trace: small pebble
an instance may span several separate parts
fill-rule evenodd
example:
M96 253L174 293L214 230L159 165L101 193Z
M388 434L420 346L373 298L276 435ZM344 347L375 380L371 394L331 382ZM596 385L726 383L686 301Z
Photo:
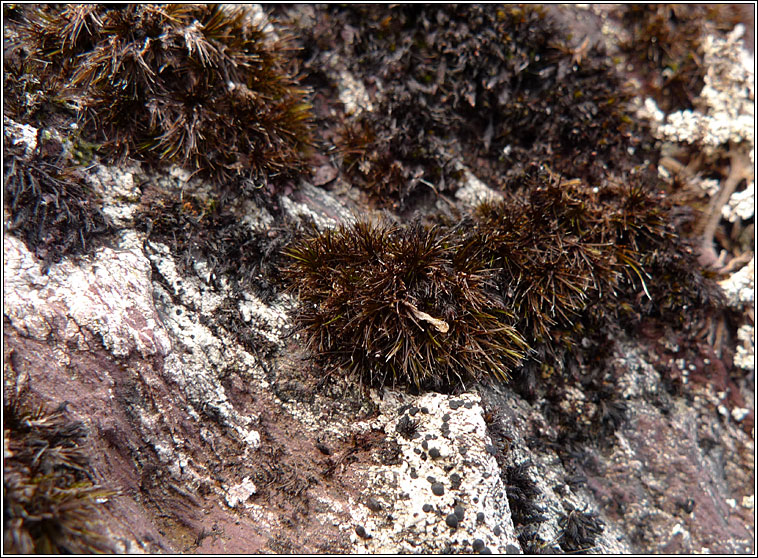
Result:
M458 517L453 513L448 515L447 516L445 520L446 524L450 527L455 529L458 525L459 521Z
M495 536L499 536L501 533L501 531L500 526L495 526L494 530L493 528L493 533Z
M480 523L484 522L485 516L483 512L478 512L477 515L477 522Z
M422 510L427 513L431 512L433 508L433 506L432 505L427 503L423 505Z
M473 542L472 546L474 551L477 552L481 551L484 547L484 542L480 539L475 539Z
M442 417L443 422L445 422L449 421L450 417L450 415L449 413L445 413Z
M489 548L485 546L479 553L480 554L492 554L492 552Z
M437 482L432 484L431 489L432 493L437 496L442 496L444 493L444 486L440 483Z
M424 450L427 450L428 448L428 444L427 440L423 440L425 441L422 441L421 446Z
M457 409L463 405L463 401L459 400L452 400L454 401L450 401L449 405L450 409L454 409L453 410Z
M412 417L416 415L418 413L419 409L415 407L410 407L410 409L408 411L409 415Z
M414 467L410 472L410 476L412 479L416 479L418 478L418 474Z
M464 403L464 407L467 409L471 409L473 407L473 403L469 401L468 401Z
M507 544L505 550L507 554L520 554L520 549L516 547L516 546L512 544Z
M438 448L431 448L429 451L429 453L430 457L435 458L435 459L440 457L440 452Z
M435 477L430 475L431 476L427 476L426 480L432 484L433 484L436 482L437 482Z
M421 412L425 414L429 414L429 409L427 407L423 407L419 410L421 410Z
M355 531L358 536L365 539L369 538L369 536L366 532L364 527L362 525L358 525L355 527Z
M459 474L455 473L454 473L449 477L451 484L451 489L456 490L460 487L461 483L461 478Z

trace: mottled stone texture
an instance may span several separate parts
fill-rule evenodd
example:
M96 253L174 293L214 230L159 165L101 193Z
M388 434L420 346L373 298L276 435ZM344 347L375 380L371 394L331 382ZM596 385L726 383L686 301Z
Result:
M289 312L297 302L276 284L274 297L233 290L224 277L215 277L203 261L192 261L194 273L181 266L169 245L147 239L134 213L140 189L149 182L180 192L209 190L175 169L157 171L134 165L124 169L96 163L90 170L92 183L105 192L105 210L123 230L87 255L51 264L47 272L18 238L6 234L3 240L4 313L3 322L4 377L28 375L32 393L53 407L66 403L66 412L87 427L89 454L99 483L122 490L104 506L104 530L122 552L185 552L208 553L492 552L563 551L565 518L580 512L596 516L604 526L590 551L602 553L754 553L754 382L709 362L680 363L686 387L673 391L650 361L654 349L643 339L618 339L608 364L617 370L618 388L626 407L626 421L606 440L563 439L551 413L540 400L528 401L509 386L476 386L459 395L405 393L360 387L342 378L324 378L303 352ZM338 180L335 186L305 184L276 198L282 219L323 229L371 212L361 194ZM463 169L466 180L455 202L463 212L476 201L499 195L475 177L475 170ZM239 208L239 219L264 232L277 225L265 209L251 202ZM349 108L364 94L364 85L345 78L340 96ZM525 464L525 488L509 485L508 468ZM578 390L567 390L564 406L595 405ZM21 142L33 141L27 129L13 125L5 130ZM742 312L755 300L742 293L734 309ZM242 336L232 329L230 315L250 329ZM517 488L529 497L513 500ZM337 65L330 72L348 75Z

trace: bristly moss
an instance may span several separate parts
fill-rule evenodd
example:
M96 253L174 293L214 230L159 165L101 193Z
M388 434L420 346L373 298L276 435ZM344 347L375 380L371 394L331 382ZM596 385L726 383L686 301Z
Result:
M463 386L470 380L507 379L509 370L520 362L527 348L522 338L510 324L511 315L490 283L491 272L481 264L476 247L465 245L457 232L414 225L406 227L358 222L351 225L302 238L284 251L292 263L284 270L303 302L298 318L305 334L307 347L325 364L332 368L341 368L360 380L375 386L400 385L415 389L428 388L448 390Z
M83 170L71 160L71 155L57 139L38 134L36 149L30 154L25 153L24 143L11 144L7 135L4 136L4 205L10 216L7 231L23 239L30 250L47 265L59 261L63 256L81 254L92 248L95 240L113 231L113 227L100 206L100 197L87 182Z
M101 519L101 505L117 493L93 483L88 457L83 445L87 434L83 425L66 417L63 410L50 411L39 405L32 404L26 392L5 390L3 411L4 425L3 495L4 499L4 552L25 554L81 554L115 552L114 546L103 533L104 529Z
M290 55L291 43L287 37L275 38L251 21L244 8L231 9L217 5L148 5L132 4L123 6L89 5L36 7L26 13L27 21L20 38L41 66L36 69L45 79L59 80L58 95L82 106L86 123L104 142L104 148L119 156L134 154L154 160L177 162L188 169L224 179L242 177L262 182L305 169L304 154L311 142L310 113L306 90L298 86L297 72Z
M639 174L629 174L623 183L609 180L597 188L580 179L567 180L544 166L535 166L522 176L519 188L497 203L485 202L462 225L437 227L373 225L361 222L301 239L284 252L291 262L285 272L305 304L298 317L306 335L307 345L324 363L345 369L375 385L395 384L440 388L490 377L504 380L527 353L519 373L532 385L535 366L545 381L555 369L563 371L584 353L583 345L599 361L612 331L637 327L640 316L654 316L673 324L702 315L687 307L696 306L707 312L718 304L718 289L702 275L692 253L667 221L669 208L661 195L643 186ZM565 380L555 377L543 383L543 390L557 389ZM621 416L613 409L608 426L617 427ZM688 286L677 275L687 278Z
M336 51L352 62L349 69L366 87L376 108L348 118L336 146L344 153L344 170L356 184L370 192L381 204L403 206L414 192L455 190L458 180L450 159L461 159L493 185L508 186L530 162L549 159L556 170L569 176L598 181L610 169L626 169L643 161L648 137L624 111L630 98L600 45L590 43L574 48L550 11L538 6L460 5L340 6L316 11L316 23L303 31L309 60L319 63L321 50Z
M692 103L702 89L707 68L703 66L701 42L709 32L731 30L740 18L732 6L716 4L630 4L624 6L620 14L622 24L628 28L630 37L619 46L630 55L632 61L639 69L639 75L644 77L645 94L654 96L659 107L665 112L693 109Z

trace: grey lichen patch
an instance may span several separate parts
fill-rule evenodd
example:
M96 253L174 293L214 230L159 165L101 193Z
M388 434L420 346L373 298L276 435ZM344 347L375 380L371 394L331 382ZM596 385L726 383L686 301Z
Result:
M42 340L53 338L67 344L72 343L80 349L91 349L94 342L101 341L106 350L118 357L125 357L135 352L143 356L166 355L171 351L171 342L153 305L149 263L142 252L140 238L135 232L123 232L117 248L101 247L94 254L76 261L66 260L50 266L48 274L42 273L42 266L20 241L9 235L4 237L4 314L11 324L26 336Z
M337 72L338 78L336 81L339 91L339 97L345 108L346 115L358 115L364 111L372 112L375 109L363 84L344 68Z
M313 223L321 231L335 227L340 223L352 223L355 219L355 213L337 198L328 192L303 181L298 194L303 198L307 199L307 203L294 200L285 195L281 197L281 204L289 216L295 221L300 221L306 223Z
M119 166L93 165L89 180L97 190L102 197L102 212L110 218L114 225L121 227L131 225L139 205L140 187L134 176L139 176L141 172L139 165L135 163Z
M509 544L518 549L503 482L500 477L497 462L487 449L491 442L487 434L478 395L468 393L455 397L432 393L412 399L412 407L429 411L416 413L414 419L418 420L418 435L408 440L395 429L410 405L398 406L402 398L387 398L393 403L381 407L387 437L400 446L400 465L372 465L359 473L366 481L366 493L379 495L386 506L386 513L375 514L364 506L358 506L354 513L356 523L362 525L370 538L354 536L355 551L375 553L420 552L471 552L471 540L480 539L494 553L505 553ZM432 449L436 450L437 458L429 456ZM484 521L476 520L481 512ZM435 489L440 484L444 490Z
M258 361L246 351L220 325L212 331L202 323L202 317L209 319L223 302L223 297L198 280L180 275L167 246L157 243L149 243L149 256L164 281L153 283L155 300L164 322L174 341L175 349L164 361L164 370L181 388L193 406L196 414L210 414L222 424L232 428L249 450L257 449L260 443L260 436L253 426L257 422L257 418L242 415L234 409L222 385L220 375L230 367L241 370L261 389L266 389L268 383ZM264 333L279 341L275 332L280 332L286 321L284 314L277 316L272 311L260 313L280 322L263 329ZM181 296L182 304L174 302L176 296Z

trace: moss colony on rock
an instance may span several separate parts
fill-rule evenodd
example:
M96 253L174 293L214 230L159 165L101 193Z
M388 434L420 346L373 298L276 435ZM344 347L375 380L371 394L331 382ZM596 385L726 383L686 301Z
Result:
M306 331L309 347L327 363L347 370L374 385L397 384L419 388L447 389L451 386L462 386L464 380L482 379L487 373L506 380L510 368L519 363L526 347L523 339L510 324L512 317L492 283L492 271L484 266L477 247L469 244L456 232L418 225L403 227L359 222L301 240L285 251L293 262L287 271L296 283L301 299L306 303L298 318Z
M506 185L532 162L549 158L556 170L569 176L599 179L610 166L626 168L642 161L640 153L630 157L630 148L637 147L643 134L633 134L636 127L622 109L630 97L621 86L621 80L611 69L601 48L572 49L558 25L538 6L460 5L405 5L389 8L385 6L332 7L316 12L316 21L304 34L304 58L307 67L327 62L318 55L336 51L356 62L349 69L367 85L374 110L365 110L347 119L335 145L343 154L343 170L356 184L366 189L379 205L403 207L413 193L455 190L460 175L451 160L460 157L493 185Z
M561 370L581 348L580 341L635 323L637 312L681 319L687 304L718 292L697 271L696 259L667 223L664 199L640 185L638 176L628 176L625 185L611 180L596 188L579 179L565 180L545 167L534 167L502 202L480 204L473 216L456 226L378 226L363 222L302 238L285 252L292 262L287 271L305 305L299 316L310 348L327 364L347 370L375 385L396 384L443 389L459 387L467 380L508 379L510 370ZM641 302L642 297L652 302L649 307ZM657 270L655 278L647 270Z
M62 408L52 411L33 403L25 390L6 389L4 395L3 416L4 422L3 497L4 551L14 554L82 554L114 552L115 548L104 534L106 530L101 520L102 506L116 493L93 482L89 458L85 450L86 432L82 424L68 418Z
M100 197L88 183L83 168L75 163L59 139L38 134L35 147L30 154L23 144L12 145L5 135L3 139L4 155L4 199L10 218L7 230L23 239L31 251L47 265L60 260L63 256L80 254L86 251L94 239L113 231L109 219L102 213Z
M116 156L135 154L154 160L174 161L189 169L224 179L241 176L260 181L305 171L304 152L311 142L310 111L305 90L298 86L296 70L288 56L290 39L268 36L259 25L253 24L245 10L203 5L94 5L38 6L23 12L27 22L21 26L17 54L9 57L11 72L20 83L27 74L35 74L46 99L69 102L81 108L87 127ZM30 96L16 93L16 109L32 110L24 104Z

